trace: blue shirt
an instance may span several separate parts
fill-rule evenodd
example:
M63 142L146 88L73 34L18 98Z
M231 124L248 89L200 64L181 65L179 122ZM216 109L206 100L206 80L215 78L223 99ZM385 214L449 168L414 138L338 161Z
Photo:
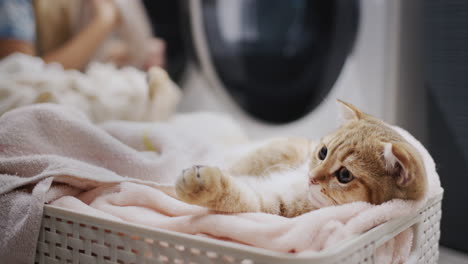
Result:
M33 7L31 0L0 0L0 39L7 39L5 38L13 39L17 39L33 43L35 42L35 21Z

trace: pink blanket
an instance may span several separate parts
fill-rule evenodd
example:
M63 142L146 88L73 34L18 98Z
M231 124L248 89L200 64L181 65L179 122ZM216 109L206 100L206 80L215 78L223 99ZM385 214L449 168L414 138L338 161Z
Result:
M26 238L25 231L37 235L42 209L38 204L46 202L82 213L110 219L136 223L191 234L225 238L232 241L282 252L294 252L306 254L328 248L347 238L364 232L386 221L408 214L421 207L425 201L415 202L396 200L377 206L361 202L325 208L290 219L279 216L260 213L232 214L215 214L203 208L183 203L173 198L172 185L180 169L171 162L175 159L189 167L193 159L182 160L176 151L159 151L160 143L164 138L157 133L167 128L180 135L190 144L210 145L206 142L214 142L218 145L227 145L242 141L243 137L234 124L222 117L202 118L198 116L191 117L198 122L186 118L163 124L152 124L125 122L108 123L102 126L93 125L81 114L62 106L46 105L36 105L12 111L0 117L0 195L0 211L11 213L0 215L0 233L8 234L1 238L0 257L9 260L16 260L11 251L25 250L30 260L34 255L34 251L19 242ZM388 247L381 250L380 263L401 263L409 256L412 240L412 231L400 234ZM442 191L433 160L421 144L403 130L395 128L407 138L423 155L429 180L428 198ZM215 118L219 122L226 122L227 131L217 131L204 121ZM203 162L204 154L189 148L180 151L192 152L193 156ZM13 207L24 207L27 214L13 213ZM204 133L193 133L195 123ZM36 187L14 190L32 184ZM28 221L34 225L24 226ZM20 223L19 218L28 220ZM35 199L24 199L31 196Z

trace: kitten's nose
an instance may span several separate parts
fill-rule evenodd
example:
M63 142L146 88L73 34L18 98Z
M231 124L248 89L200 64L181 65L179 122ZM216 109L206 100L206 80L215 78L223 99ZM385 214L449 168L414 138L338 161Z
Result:
M309 185L315 185L320 184L318 182L314 177L310 177L309 180Z

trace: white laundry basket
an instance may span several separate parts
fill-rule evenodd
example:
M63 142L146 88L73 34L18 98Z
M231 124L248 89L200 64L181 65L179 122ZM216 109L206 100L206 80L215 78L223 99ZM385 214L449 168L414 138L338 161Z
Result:
M37 245L36 263L114 263L118 264L129 263L172 263L177 264L208 263L239 263L243 264L272 263L324 263L331 264L344 263L349 264L376 263L375 253L377 249L387 241L408 228L414 228L415 235L410 263L431 263L436 264L438 260L438 244L440 233L441 206L442 194L431 198L423 208L409 216L396 219L381 225L361 235L345 240L336 246L308 256L297 256L293 254L280 253L229 242L195 236L132 224L110 221L84 215L52 206L45 206L40 233Z

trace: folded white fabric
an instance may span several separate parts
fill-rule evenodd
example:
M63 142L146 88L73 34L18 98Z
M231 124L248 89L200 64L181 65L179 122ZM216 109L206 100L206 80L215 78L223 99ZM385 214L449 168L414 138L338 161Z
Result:
M58 64L45 64L42 59L21 54L14 54L0 61L0 115L15 108L36 103L56 103L74 107L84 112L95 122L100 122L111 120L153 121L166 119L174 111L181 94L177 85L172 82L166 72L160 68L152 68L147 74L132 67L118 69L111 64L91 63L85 73L73 70L65 70Z
M229 145L235 145L246 140L241 131L232 121L223 117L198 114L192 117L177 118L166 123L111 122L97 127L82 114L64 106L44 104L21 108L7 113L0 117L0 233L5 234L0 240L0 258L8 263L32 262L42 211L43 203L47 202L82 213L94 215L109 219L137 223L197 235L202 235L219 238L282 252L294 252L305 254L330 247L342 240L362 233L386 221L408 214L421 207L424 201L416 202L396 200L377 206L361 202L323 208L294 218L289 218L261 213L250 213L229 215L212 213L205 209L183 203L173 198L172 185L181 169L195 164L209 164L209 154ZM385 263L403 263L410 253L413 234L410 230L399 235L383 250L379 250ZM413 138L403 130L395 128L415 146L423 156L429 179L428 198L442 191L433 161L425 149ZM179 140L184 140L173 145L169 139L164 137L168 130ZM61 185L54 185L51 189L52 180Z

